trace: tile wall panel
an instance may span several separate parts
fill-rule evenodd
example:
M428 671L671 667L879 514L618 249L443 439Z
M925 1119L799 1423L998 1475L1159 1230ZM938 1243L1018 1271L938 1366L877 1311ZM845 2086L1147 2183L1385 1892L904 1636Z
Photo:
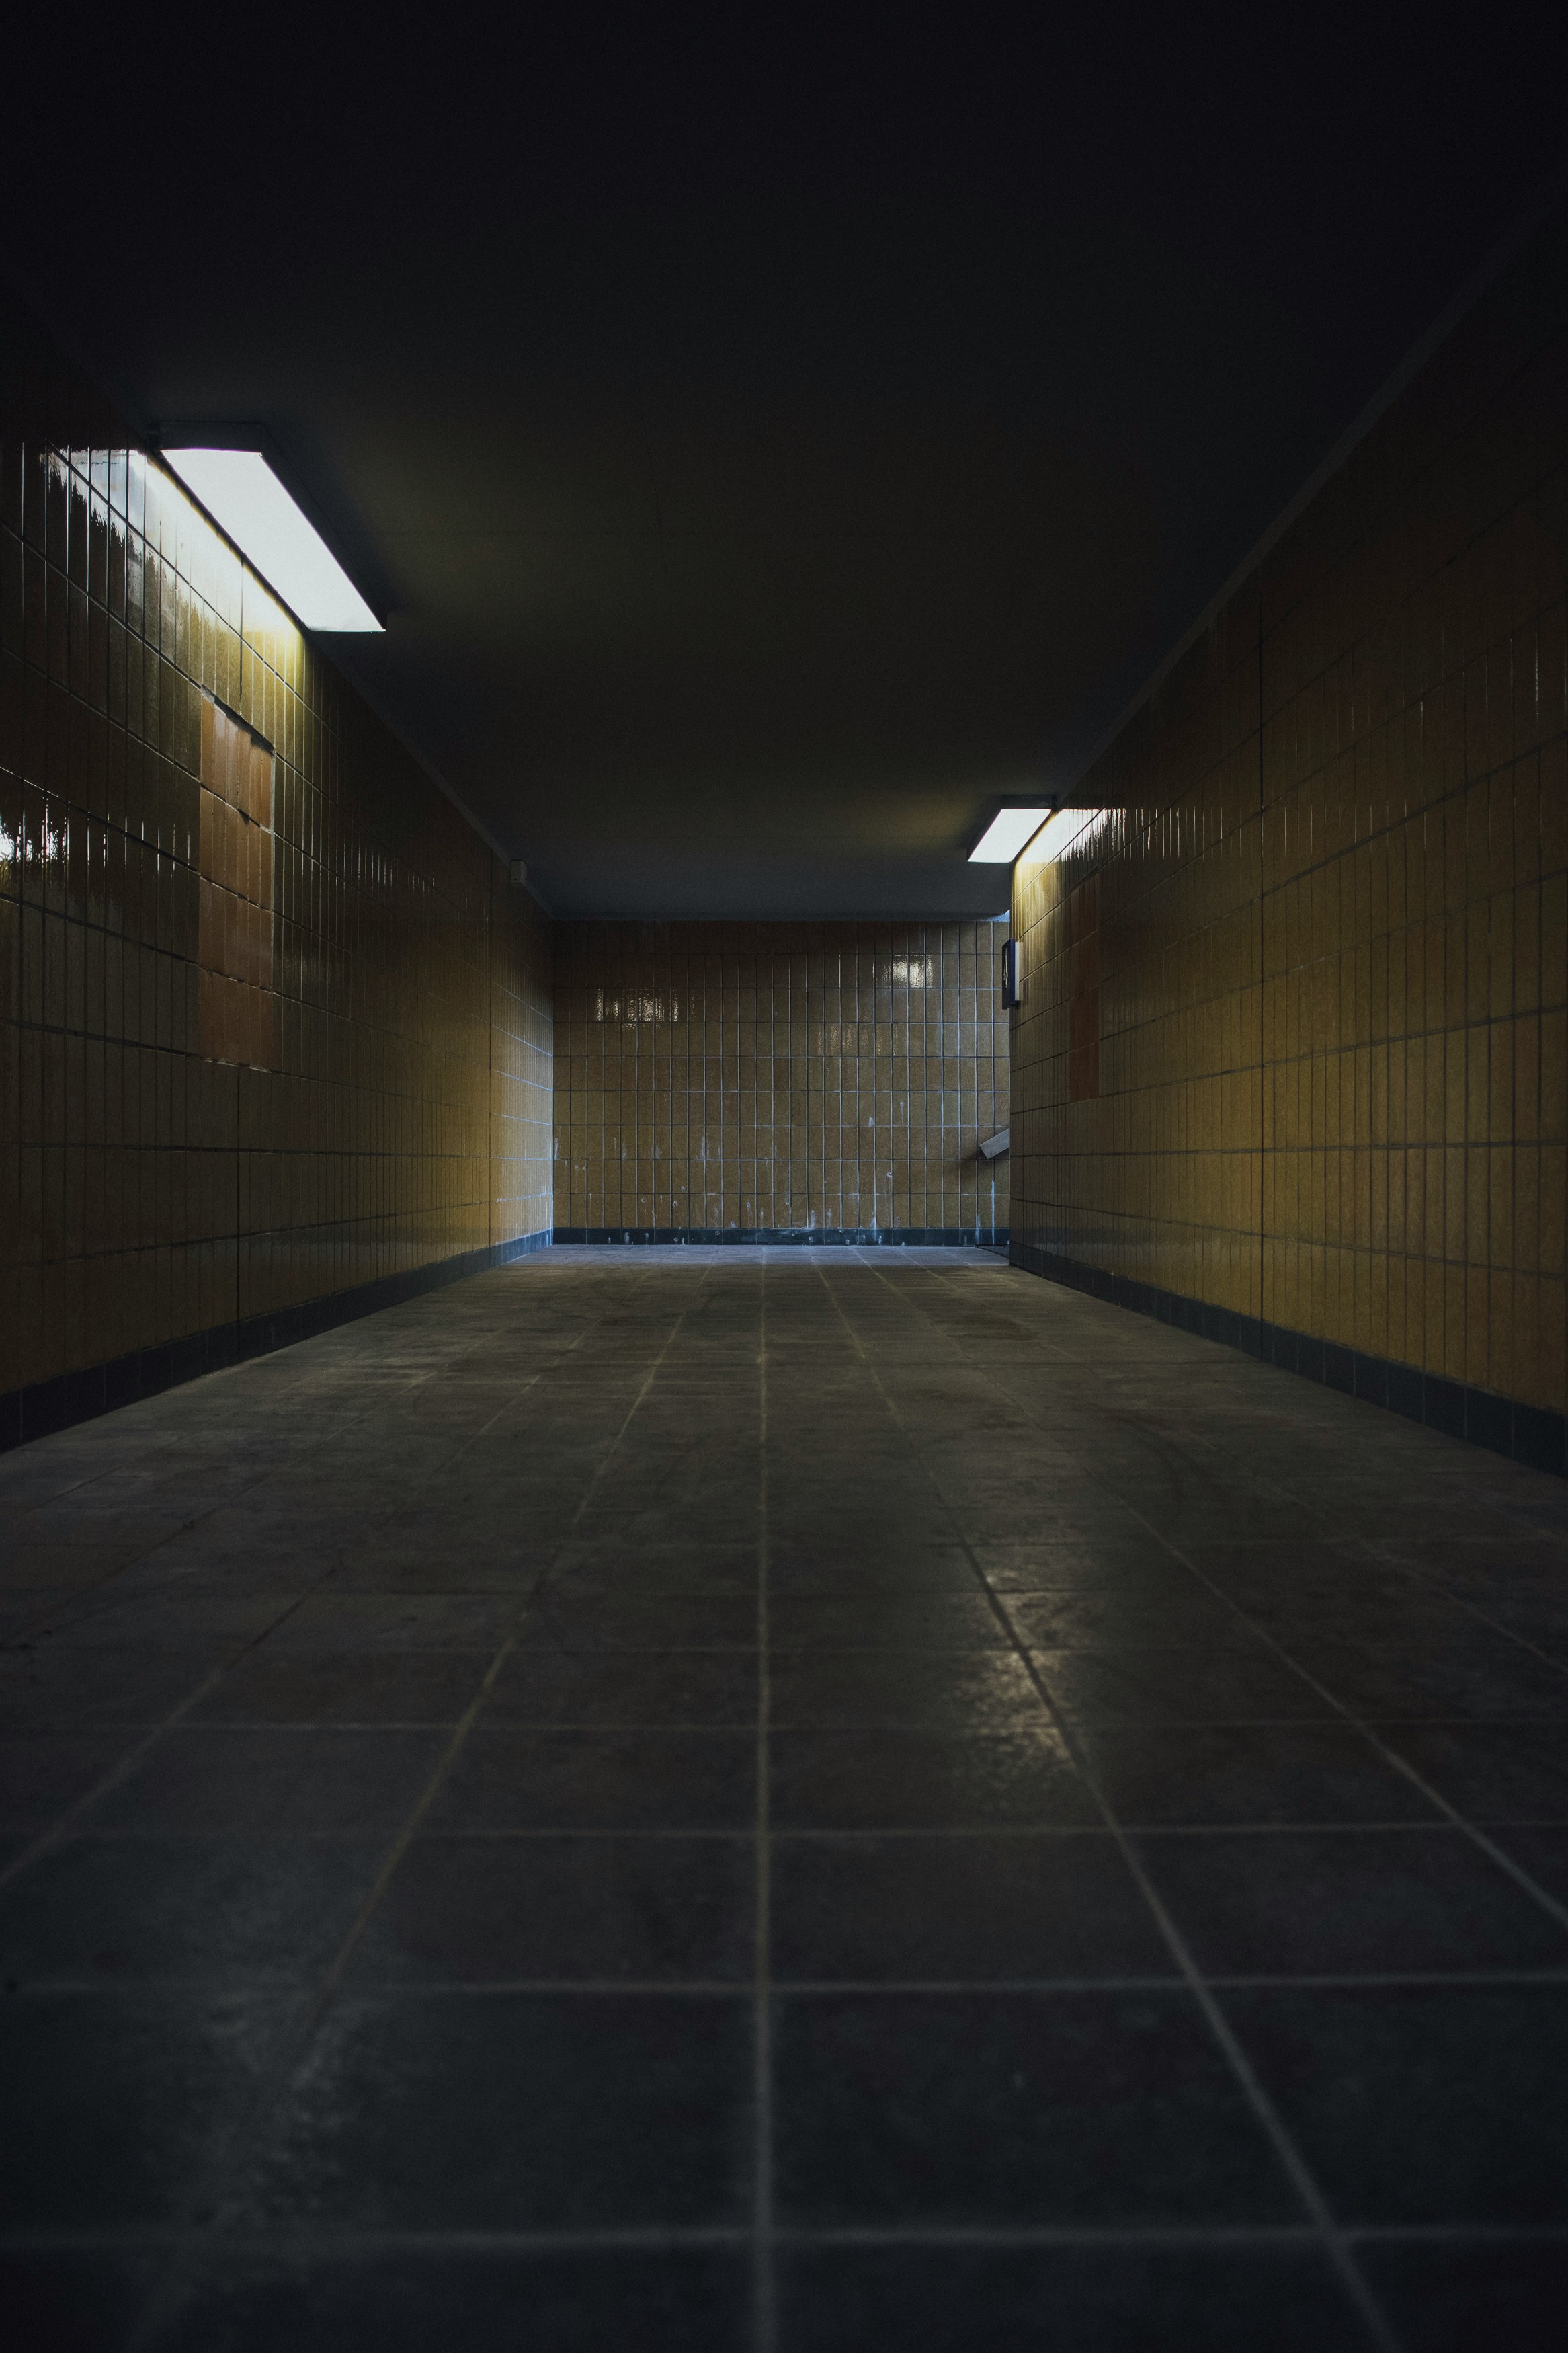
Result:
M1564 591L1568 501L1568 240L1559 212L1372 427L1137 712L1074 797L1102 808L1060 857L1019 861L1013 910L1028 974L1013 1038L1015 1250L1021 1263L1070 1262L1555 1414L1563 1409L1568 830Z
M5 317L0 487L0 1393L17 1390L550 1226L551 963L548 920L167 475L118 433L23 315Z
M935 1231L986 1235L1007 1227L1006 1159L982 1163L977 1143L1007 1123L1007 1033L1000 1002L1000 923L559 923L556 928L556 1229L583 1231Z

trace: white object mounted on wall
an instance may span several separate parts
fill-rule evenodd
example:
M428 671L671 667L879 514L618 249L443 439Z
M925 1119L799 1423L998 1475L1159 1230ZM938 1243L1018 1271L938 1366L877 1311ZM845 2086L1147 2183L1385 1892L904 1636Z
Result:
M992 1161L1010 1150L1010 1129L1004 1129L981 1141L978 1147L980 1155L987 1161Z
M1024 971L1022 953L1022 941L1011 937L1003 947L1003 1002L1005 1008L1022 1005L1024 996Z
M510 864L510 879L513 884L521 887L526 885L528 871L526 862L521 860L512 860Z

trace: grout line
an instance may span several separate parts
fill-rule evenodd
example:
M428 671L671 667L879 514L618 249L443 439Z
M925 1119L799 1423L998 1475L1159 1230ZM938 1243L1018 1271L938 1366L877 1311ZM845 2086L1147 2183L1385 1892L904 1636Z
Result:
M1171 1970L1136 1975L937 1978L769 1976L771 1996L816 2000L844 1997L904 1999L971 1998L1020 1995L1033 1998L1188 1993L1185 1978L1173 1964ZM415 2005L517 1997L754 2001L755 1978L577 1978L540 1976L436 1982L365 1976L355 1979L355 1994ZM1211 1988L1270 1991L1568 1987L1568 1968L1500 1967L1492 1968L1402 1968L1307 1972L1208 1970L1204 1980ZM286 1973L213 1972L121 1974L110 1980L62 1975L32 1977L7 1995L13 2003L39 1995L100 1995L111 2000L127 1991L287 1991L300 1982Z
M1253 1619L1197 1568L1172 1540L1144 1520L1143 1525L1211 1592L1215 1594L1274 1650L1278 1656L1366 1741L1367 1745L1405 1778L1431 1804L1448 1825L1463 1833L1563 1929L1568 1930L1568 1905L1559 1902L1474 1822L1449 1802L1420 1772L1374 1732L1370 1725L1316 1679L1258 1620Z
M605 2226L569 2230L315 2230L291 2224L268 2234L240 2231L215 2234L214 2242L233 2258L269 2256L286 2261L385 2252L436 2254L723 2248L741 2253L751 2244L744 2226ZM783 2225L774 2235L787 2244L865 2246L1098 2247L1241 2248L1311 2245L1312 2234L1304 2226L1279 2225ZM172 2248L179 2243L177 2232L153 2228L31 2230L0 2235L0 2247L20 2253ZM1460 2225L1443 2232L1368 2229L1356 2235L1375 2238L1521 2238L1558 2244L1568 2232L1538 2227L1503 2233L1483 2224L1472 2232Z
M230 1672L260 1647L334 1576L343 1561L342 1548L331 1554L330 1565L288 1602L268 1624L209 1672L173 1708L126 1750L106 1774L51 1823L38 1837L23 1847L0 1871L1 1891L53 1848L67 1841L91 1809L132 1774L162 1737L185 1722L192 1711L220 1685ZM271 1477L277 1466L269 1466L242 1488L215 1503L209 1511L174 1534L182 1535ZM308 1458L333 1442L342 1430L369 1419L371 1408L340 1424L303 1451ZM399 1387L399 1397L413 1395L450 1367L444 1364ZM404 1498L373 1524L369 1534L374 1535L407 1505ZM529 1378L491 1420L496 1419L538 1379L537 1372ZM442 1463L443 1472L468 1450L466 1444ZM90 1737L92 1726L72 1726L72 1732ZM155 1544L136 1560L150 1558L161 1546ZM89 1622L101 1609L69 1623ZM433 1472L425 1487L438 1474ZM483 1432L475 1432L468 1445ZM173 1540L166 1535L160 1544Z
M45 1855L68 1841L89 1811L132 1774L164 1735L180 1725L186 1713L217 1687L227 1663L210 1672L187 1695L122 1753L109 1770L0 1869L0 1890L4 1890ZM256 1647L273 1630L270 1626L246 1646L246 1651ZM79 1736L91 1737L90 1727L78 1729Z
M1552 1717L1434 1717L1370 1720L1359 1715L1296 1660L1287 1647L1260 1621L1201 1569L1177 1544L1124 1496L1117 1495L1118 1504L1280 1660L1298 1679L1331 1710L1334 1716L1352 1727L1382 1759L1409 1782L1452 1828L1458 1830L1561 1927L1568 1930L1568 1905L1559 1902L1475 1822L1451 1803L1373 1728L1373 1722L1384 1723L1395 1738L1399 1723L1427 1722L1465 1725L1470 1722L1525 1723L1562 1721ZM1110 1495L1117 1491L1088 1468L1082 1474ZM1154 1432L1142 1432L1143 1440L1160 1460ZM1510 1635L1521 1651L1528 1654L1533 1647ZM1371 1547L1371 1540L1353 1537L1349 1541ZM1192 1444L1206 1445L1201 1434L1194 1434ZM1276 1491L1300 1504L1288 1488ZM984 1378L989 1378L979 1366L972 1366Z
M253 1476L218 1498L195 1518L168 1532L69 1597L69 1600L100 1594L120 1577L147 1562L166 1545L188 1534L225 1509L242 1504L247 1496L273 1481L279 1466L276 1459L259 1463ZM287 1451L290 1456L302 1454L307 1464L339 1440L344 1430L351 1430L371 1419L378 1406L401 1404L451 1370L451 1359L415 1376L401 1379L388 1398L363 1407L358 1413L352 1412L300 1448L291 1444ZM115 1603L110 1599L96 1609L87 1609L60 1619L58 1611L47 1611L36 1623L41 1627L58 1621L67 1629L89 1623ZM205 1378L220 1378L247 1371L245 1364L218 1367ZM175 1483L180 1474L173 1472L167 1479L160 1479L150 1492L151 1496ZM458 1357L470 1354L481 1344L475 1341L454 1352ZM378 1528L402 1506L398 1505L374 1525ZM92 1486L98 1477L112 1473L99 1473L77 1485ZM12 1637L5 1647L13 1647L18 1638ZM215 1463L223 1461L221 1452L214 1457ZM525 1388L540 1377L536 1372ZM59 1499L48 1498L50 1505ZM37 1504L25 1508L39 1509ZM66 1492L74 1494L78 1487Z
M1080 1715L1064 1707L1064 1715L1082 1732L1142 1735L1219 1731L1320 1731L1344 1724L1343 1708L1331 1703L1321 1713L1290 1716L1130 1717ZM243 1736L428 1734L451 1730L457 1715L432 1718L334 1718L197 1717L189 1728L205 1734ZM510 1716L491 1719L495 1730L519 1734L561 1734L751 1732L755 1719L751 1715L694 1719L612 1717L601 1719ZM922 1716L870 1715L849 1722L804 1716L773 1718L773 1730L823 1735L898 1731L936 1737L953 1736L947 1725ZM1364 1719L1368 1726L1383 1725L1392 1737L1411 1727L1447 1729L1543 1729L1568 1732L1568 1717L1562 1715L1439 1715ZM120 1732L152 1734L160 1724L101 1724L89 1719L47 1717L7 1729L10 1739L68 1737L89 1739ZM1567 1810L1558 1815L1498 1816L1496 1821L1568 1822ZM552 1655L665 1658L681 1653L555 1653ZM969 1655L984 1659L1010 1654L999 1644ZM906 1650L882 1654L900 1658L961 1653L914 1653ZM237 1660L212 1672L227 1673ZM751 1651L726 1655L753 1657ZM1253 1826L1216 1823L1215 1828Z
M793 2247L1166 2247L1175 2250L1251 2250L1255 2247L1311 2247L1318 2240L1304 2223L780 2223L774 2240ZM720 2223L620 2228L610 2224L573 2231L323 2231L281 2225L273 2234L241 2230L214 2233L214 2243L237 2259L269 2255L283 2261L344 2254L508 2254L722 2247L739 2252L751 2244L747 2230ZM1346 2233L1358 2245L1401 2247L1558 2247L1568 2244L1568 2223L1498 2223L1482 2221L1447 2223L1352 2223ZM0 2232L0 2246L16 2254L73 2254L77 2252L167 2250L174 2243L169 2230L107 2227Z
M745 2250L751 2242L744 2226L589 2226L574 2231L308 2229L290 2224L267 2234L239 2231L215 2234L213 2243L235 2257L260 2255L293 2259L382 2252L438 2254L713 2248ZM1185 2250L1313 2246L1316 2235L1307 2225L1061 2224L952 2225L935 2222L911 2225L779 2225L774 2238L788 2245L1142 2248ZM1432 2246L1488 2244L1558 2246L1568 2243L1568 2224L1498 2224L1485 2220L1436 2223L1355 2224L1345 2234L1358 2243ZM31 2229L0 2234L0 2247L23 2253L173 2248L180 2242L174 2230L130 2227Z
M1097 1841L1111 1835L1100 1821L1076 1823L1025 1819L1003 1823L921 1824L863 1822L771 1826L770 1843L861 1844L902 1841ZM1390 1821L1328 1821L1171 1824L1122 1822L1123 1833L1143 1841L1259 1839L1284 1841L1296 1837L1454 1837L1454 1825L1441 1819ZM755 1828L627 1822L442 1828L424 1834L430 1841L457 1843L605 1840L621 1841L755 1841ZM147 1831L128 1827L90 1834L100 1844L196 1846L243 1839L258 1848L361 1845L371 1833L339 1828L277 1833L205 1830ZM1561 1818L1511 1821L1508 1828L1563 1830L1565 1822Z
M750 2228L742 2231L663 2231L648 2232L608 2231L574 2233L464 2233L447 2234L389 2233L363 2240L364 2243L395 2245L444 2244L489 2247L497 2244L582 2246L612 2248L618 2245L644 2245L654 2246L700 2244L727 2247L748 2246L752 2259L756 2299L757 2347L771 2347L776 2325L771 2283L771 2260L773 2248L781 2243L835 2243L877 2245L950 2243L963 2245L1142 2243L1210 2244L1324 2243L1325 2223L1314 2213L1312 2227L1273 2229L1266 2228L1163 2232L1158 2230L1136 2230L1097 2232L1090 2230L944 2230L939 2226L888 2230L823 2231L797 2230L779 2226L772 2211L771 2132L763 2128L771 2124L772 2084L771 2050L768 2043L768 2000L777 1982L773 1977L766 1933L772 1895L767 1883L773 1836L833 1841L903 1837L1036 1837L1045 1834L1062 1836L1072 1835L1115 1838L1126 1854L1130 1837L1169 1837L1258 1834L1288 1836L1310 1830L1331 1830L1352 1835L1376 1829L1398 1829L1410 1832L1436 1831L1447 1837L1456 1827L1483 1847L1508 1869L1507 1857L1500 1857L1464 1818L1426 1788L1418 1775L1392 1750L1383 1750L1388 1762L1419 1788L1436 1806L1439 1820L1384 1825L1355 1823L1320 1825L1298 1824L1150 1825L1143 1829L1116 1820L1104 1799L1100 1799L1104 1824L1083 1830L1050 1825L968 1829L954 1831L921 1831L817 1829L790 1832L774 1831L770 1820L765 1767L770 1736L770 1714L766 1679L769 1672L767 1650L767 1578L769 1564L767 1506L768 1467L766 1451L767 1358L765 1337L765 1286L764 1282L758 1357L763 1409L763 1442L759 1476L758 1572L758 1623L759 1645L764 1678L756 1725L758 1786L755 1826L751 1832L664 1831L652 1832L633 1827L623 1831L575 1831L569 1827L541 1831L505 1832L447 1832L446 1836L499 1837L668 1837L673 1838L751 1836L755 1841L758 1870L757 1938L752 1985L692 1980L683 1986L661 1981L563 1980L498 1980L491 1984L446 1988L414 1988L377 1985L374 1990L412 1999L431 1998L453 1994L470 1996L502 1990L547 1991L571 1990L590 1993L668 1995L703 1994L728 1999L752 1998L756 2008L757 2033L753 2060L758 2094L756 2105L759 2158L756 2175L754 2209ZM1240 1986L1341 1985L1403 1983L1510 1984L1560 1983L1561 1972L1522 1971L1399 1973L1393 1977L1362 1976L1329 1976L1288 1979L1261 1977L1238 1977L1198 1972L1195 1962L1189 1960L1184 1967L1175 1930L1170 1927L1166 1934L1166 1942L1182 1971L1181 1977L1137 1980L981 1980L975 1981L807 1980L786 1981L789 1993L810 1997L854 1992L882 1994L946 1994L969 1992L990 1995L1014 1990L1026 1992L1117 1990L1123 1984L1164 1990L1184 1983L1204 2007L1204 1995L1217 1987ZM1008 1613L1027 1600L1028 1595L1000 1595L990 1585L979 1564L977 1550L961 1538L959 1546L968 1559L972 1574L978 1579L994 1616L1006 1632L1014 1652L1021 1657L1037 1693L1057 1726L1060 1736L1073 1753L1081 1772L1085 1767L1075 1748L1075 1728L1056 1705L1042 1678L1036 1672ZM942 1507L957 1525L964 1508L962 1499L951 1507L942 1499L934 1475L927 1467L921 1453L923 1440L919 1435L912 1438L881 1379L880 1373L856 1335L844 1308L835 1296L826 1271L827 1265L837 1262L837 1257L829 1261L825 1252L816 1263L824 1289L854 1343L854 1350L862 1366L868 1367L888 1412L911 1448ZM903 1280L895 1282L883 1272L868 1251L847 1254L851 1263L873 1271L898 1300L900 1309L899 1328L902 1328L902 1313L911 1308L935 1328L944 1328L913 1295L917 1281L921 1288L932 1282L950 1291L954 1277L948 1270L918 1262L899 1271ZM1253 1624L1243 1610L1207 1578L1204 1573L1141 1514L1119 1499L1119 1508L1127 1512L1209 1590L1218 1595L1244 1623ZM1395 2229L1377 2231L1353 2226L1338 2226L1330 2216L1326 2226L1345 2247L1379 2238L1400 2239L1421 2236L1418 2232ZM183 2247L237 2244L217 2227L198 2232L178 2230L157 2242L167 2245L172 2238ZM1363 1723L1329 1692L1322 1693L1332 1718L1348 1722L1377 1748L1383 1746ZM674 1340L673 1332L659 1358L655 1360L621 1430L624 1434ZM1264 1639L1312 1689L1319 1688L1274 1638L1264 1632ZM838 1729L850 1734L881 1729L876 1725L800 1727L829 1734ZM1157 1900L1134 1869L1134 1874L1163 1928L1166 1926ZM1458 2240L1475 2235L1459 2224L1427 2235ZM1499 2230L1496 2234L1500 2241L1542 2236L1526 2230ZM899 1359L899 1366L907 1368L930 1360L913 1350ZM520 1613L519 1625L525 1621L533 1596L517 1595L516 1599ZM531 1728L518 1725L504 1727L509 1730L556 1731L570 1728L558 1725L542 1724ZM594 1725L582 1728L590 1733L611 1736L627 1726ZM1282 1719L1306 1729L1321 1726L1322 1716L1308 1719ZM323 2244L360 2243L351 2232L341 2240L334 2234L321 2241ZM1408 1719L1463 1724L1480 1719L1436 1716L1426 1719ZM1005 1387L994 1374L981 1376L1005 1396ZM200 1688L204 1691L238 1660L229 1662ZM771 1253L758 1253L758 1267L765 1272ZM74 2241L70 2243L107 2243L101 2233L85 2241ZM911 1731L931 1730L934 1737L942 1736L934 1728L913 1725L904 1727ZM289 2234L280 2232L265 2242L275 2248ZM1393 2341L1384 2323L1379 2341L1387 2346ZM1523 1873L1514 1873L1532 1893L1540 1894ZM148 2321L146 2317L135 2341L143 2342ZM879 1327L883 1334L894 1328L890 1318ZM550 1576L560 1556L558 1550L544 1575ZM998 1651L976 1652L976 1657L997 1657ZM149 1744L164 1726L161 1723L149 1735ZM329 1990L321 2001L323 2011L332 1996ZM958 1353L966 1366L973 1363L960 1346ZM247 1731L264 1729L257 1725L233 1727ZM1534 1719L1501 1718L1504 1723L1529 1722ZM444 1723L438 1730L453 1729L454 1740L458 1736L457 1728ZM1154 1726L1126 1725L1124 1729L1151 1729ZM910 1655L899 1652L888 1652L889 1660ZM446 1367L437 1366L429 1377L437 1377ZM404 1844L413 1835L416 1821L407 1831ZM721 1726L705 1725L691 1729L721 1730ZM500 1652L490 1664L492 1675L500 1661ZM509 1641L520 1641L521 1636L515 1630ZM1215 2021L1206 2007L1205 2010L1212 2028ZM1092 1778L1085 1772L1086 1784L1093 1788ZM1258 2096L1266 2102L1267 2096L1258 2086ZM586 1505L586 1496L579 1506L579 1516ZM1108 1482L1100 1479L1095 1482L1103 1489ZM1245 2052L1239 2055L1241 2065L1246 2066ZM1163 1728L1197 1728L1171 1725ZM708 1281L708 1270L704 1268L702 1284ZM678 1727L661 1726L650 1729L671 1730ZM387 1725L377 1725L371 1729L392 1729ZM1233 2067L1237 2058L1227 2050ZM685 1314L675 1324L678 1332ZM292 1607L309 1596L299 1596ZM468 1713L479 1705L477 1697ZM1548 1717L1540 1720L1552 1723L1559 1719ZM193 1694L189 1704L195 1704L198 1694ZM647 1271L651 1279L655 1271L651 1265ZM1090 1477L1094 1474L1086 1472L1077 1475ZM491 1427L498 1415L483 1427ZM961 1430L957 1436L961 1443L964 1435ZM1527 1650L1532 1646L1521 1642L1521 1647ZM1283 2137L1283 2125L1277 2128ZM73 1727L91 1731L91 1727Z
M772 1883L771 1859L769 1582L770 1555L766 1261L758 1270L758 1379L757 1667L754 1970L753 1999L753 2148L752 2353L773 2353L777 2329L773 2227L773 2147L771 1947Z
M208 2163L207 2179L231 2171L241 2146L283 2094L292 2070L328 2011L379 1903L462 1748L501 1669L517 1646L528 1614L543 1591L551 1571L547 1567L532 1590L520 1599L511 1630L500 1645L478 1692L458 1724L404 1825L387 1851L372 1886L308 2005L280 2039L266 2078L246 2112L226 2132L221 2151ZM141 2353L183 2302L196 2249L208 2242L211 2232L188 2221L180 2253L153 2290L126 2343L125 2353ZM609 1447L587 1482L555 1559L564 1551L649 1388L688 1313L683 1307L678 1314L663 1347L651 1363ZM510 1409L510 1399L467 1442L469 1446ZM514 1394L523 1395L537 1375Z
M1400 1537L1355 1535L1326 1538L1323 1542L1355 1547L1381 1569L1392 1568L1415 1585L1415 1589L1438 1596L1527 1654L1534 1657L1557 1675L1568 1678L1568 1664L1495 1618L1463 1592L1456 1591L1441 1572L1403 1557L1398 1551ZM1314 1509L1309 1499L1299 1494L1283 1480L1267 1475L1255 1482L1261 1491L1281 1497L1306 1513ZM1187 1434L1188 1444L1212 1451L1220 1451L1200 1430ZM1205 1574L1178 1553L1185 1567L1201 1577Z
M1530 1655L1534 1656L1559 1676L1568 1676L1568 1664L1506 1625L1463 1594L1454 1590L1440 1572L1401 1558L1394 1549L1399 1539L1370 1538L1362 1539L1379 1566L1394 1567L1416 1583L1417 1588L1433 1591Z
M993 1588L962 1528L957 1513L948 1505L926 1463L923 1450L910 1440L910 1451L970 1560L977 1582L1022 1660L1042 1704L1118 1845L1123 1860L1235 2079L1313 2225L1335 2274L1381 2353L1401 2353L1399 2341L1373 2296L1317 2181L1274 2105L1186 1943L1149 1878L1138 1852L1119 1822L1079 1742L1076 1730L1061 1715L1011 1620L1003 1598ZM861 1355L895 1427L903 1432L904 1424L874 1362ZM845 1315L824 1276L831 1303Z
M275 1633L294 1613L315 1597L343 1563L343 1547L333 1553L327 1567L289 1601L258 1634L253 1636L219 1666L213 1668L179 1704L147 1729L143 1738L134 1742L95 1784L53 1821L35 1840L31 1840L4 1868L0 1868L0 1890L5 1887L50 1850L66 1842L89 1810L131 1776L165 1734L179 1726L191 1714L191 1709L200 1705L210 1691L218 1690L226 1675ZM223 1511L259 1484L264 1484L275 1475L275 1463L260 1470L254 1480L247 1480L244 1487L238 1487L233 1493L223 1496L206 1511L173 1532L169 1536L160 1536L160 1540L127 1562L120 1562L120 1567L110 1572L110 1578L99 1578L89 1589L95 1593L115 1577L119 1577L128 1567L134 1567L144 1560L148 1560L174 1536L184 1536L219 1511ZM372 1406L363 1411L348 1418L348 1421L334 1424L334 1428L304 1450L307 1459L313 1457L334 1441L343 1429L355 1429L355 1423L366 1421L372 1412ZM435 1365L416 1380L401 1381L397 1388L397 1398L410 1398L451 1369L451 1360L446 1360L442 1365ZM508 1399L508 1404L491 1416L491 1421L496 1421L502 1412L510 1412L510 1407L538 1381L538 1372L534 1372ZM369 1535L388 1525L388 1521L406 1507L406 1499L400 1499L390 1510L373 1523ZM464 1444L442 1463L442 1471L447 1471L453 1461L459 1461L468 1449ZM68 1623L89 1623L94 1617L100 1617L104 1610L97 1609L97 1612L86 1612L77 1619L71 1619ZM75 1725L68 1729L80 1736L91 1736L91 1725ZM479 1345L479 1341L474 1341L462 1351L455 1351L460 1356L469 1356ZM471 1445L483 1430L475 1430L467 1445ZM239 1365L230 1365L227 1372L243 1372ZM433 1471L428 1481L420 1483L427 1487L437 1473ZM577 1344L573 1340L566 1354ZM91 1484L91 1480L86 1480L82 1484ZM492 1423L484 1423L485 1430Z

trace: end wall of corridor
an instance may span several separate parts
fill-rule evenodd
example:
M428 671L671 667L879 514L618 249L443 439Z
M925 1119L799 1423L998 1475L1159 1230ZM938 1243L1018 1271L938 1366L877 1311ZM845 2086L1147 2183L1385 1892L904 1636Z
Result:
M556 925L556 1234L562 1240L1005 1243L1008 1221L1008 1163L982 1159L978 1143L1007 1124L1007 1029L1000 1000L1001 923L970 922L563 923Z

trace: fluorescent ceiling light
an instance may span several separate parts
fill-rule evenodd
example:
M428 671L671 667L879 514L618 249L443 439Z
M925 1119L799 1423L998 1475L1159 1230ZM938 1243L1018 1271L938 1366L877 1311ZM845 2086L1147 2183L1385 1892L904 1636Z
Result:
M1008 807L999 811L970 855L970 862L1012 863L1050 813L1047 807Z
M189 487L241 552L306 628L321 632L379 632L384 627L258 450L182 447L162 450L163 459Z

